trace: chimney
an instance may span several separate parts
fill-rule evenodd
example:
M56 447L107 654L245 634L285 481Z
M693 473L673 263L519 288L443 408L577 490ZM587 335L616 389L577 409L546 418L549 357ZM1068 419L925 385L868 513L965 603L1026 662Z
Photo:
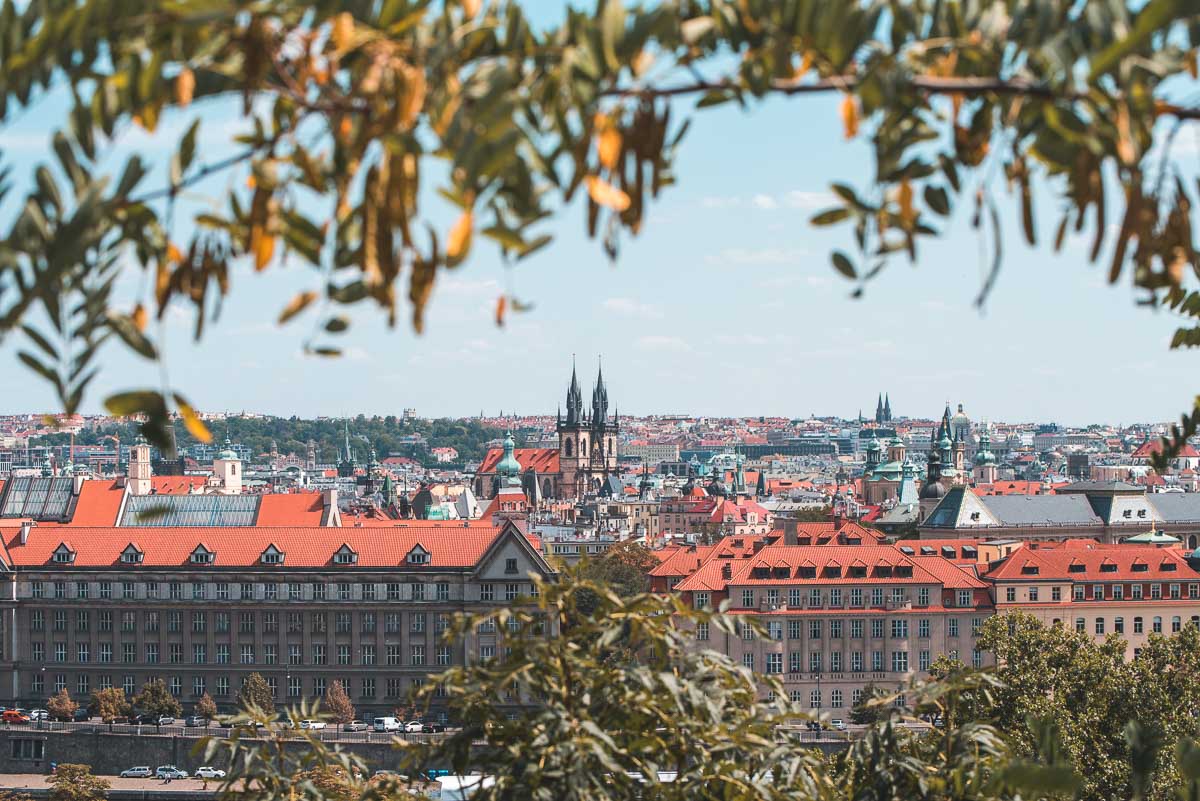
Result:
M36 525L33 521L28 520L21 522L19 533L19 543L23 545L27 544L31 528Z
M833 513L833 526L835 531L840 531L843 526L845 521L840 508L835 507Z
M764 539L758 539L754 541L752 548L753 548L753 553L757 554L763 548L766 543Z
M727 580L731 579L732 575L732 570L731 566L728 562L722 565L722 577Z
M783 539L784 545L790 546L794 546L798 545L798 521L792 520L784 520L783 530L784 534Z
M81 474L77 474L73 476L73 494L77 497L80 493L85 480L85 476Z

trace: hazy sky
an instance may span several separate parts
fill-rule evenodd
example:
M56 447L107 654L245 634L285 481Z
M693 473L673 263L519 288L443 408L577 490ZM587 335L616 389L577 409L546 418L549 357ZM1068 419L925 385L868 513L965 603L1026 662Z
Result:
M587 393L601 353L611 401L624 413L769 414L791 415L873 413L877 392L889 391L896 414L936 416L946 400L964 403L971 416L1005 420L1133 422L1174 418L1197 390L1198 357L1165 349L1175 324L1169 316L1137 307L1129 286L1106 287L1102 267L1087 264L1085 242L1072 242L1059 254L1026 248L1009 209L1013 199L998 186L1006 224L1004 270L984 314L972 306L987 263L965 207L956 214L943 241L924 245L915 268L899 260L856 301L849 297L852 287L828 266L831 247L853 248L849 229L814 230L806 220L825 205L831 179L864 185L871 173L867 141L844 142L834 96L770 100L746 113L733 106L700 112L681 148L677 184L652 205L641 236L624 239L619 262L610 265L598 244L586 238L583 210L577 202L552 223L555 243L508 272L496 251L480 238L467 265L439 276L420 338L407 325L408 306L392 331L363 303L350 333L340 339L348 355L337 362L302 355L301 342L311 318L280 329L272 322L294 291L320 286L309 267L274 267L260 276L240 264L222 317L198 346L190 343L190 309L170 313L165 334L172 381L202 409L303 415L388 414L413 406L423 417L509 411L552 413L563 400L574 352ZM47 143L60 107L49 100L0 131L0 147L20 180L36 161L52 159ZM19 336L0 344L1 412L53 410L51 391L15 360ZM96 412L106 391L157 384L157 367L110 346L86 410ZM163 168L188 118L171 118L156 141L133 129L122 135L112 157L137 150ZM202 158L220 158L239 121L227 107L203 109ZM504 286L536 307L498 330L492 318L496 298ZM1037 226L1043 239L1053 236L1056 203L1041 202ZM444 229L452 218L432 192L426 202ZM1195 161L1198 148L1186 138L1177 155ZM5 230L12 220L12 201L0 208ZM177 227L173 239L186 242L189 232Z

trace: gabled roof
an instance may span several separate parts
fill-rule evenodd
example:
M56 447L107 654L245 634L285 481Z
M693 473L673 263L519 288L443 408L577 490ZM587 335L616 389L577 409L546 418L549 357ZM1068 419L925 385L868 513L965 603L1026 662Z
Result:
M261 554L271 545L286 554L288 568L331 566L333 555L344 543L359 554L357 568L397 567L418 541L430 552L430 567L472 567L502 531L495 526L457 524L446 526L433 525L349 528L312 527L238 528L142 528L136 538L144 554L143 567L174 567L186 565L198 541L211 551L219 553L219 567L258 567ZM129 542L127 528L71 528L69 545L76 554L74 568L107 567L118 563ZM62 540L63 528L31 528L26 544L20 544L19 528L4 527L0 531L15 568L45 566Z

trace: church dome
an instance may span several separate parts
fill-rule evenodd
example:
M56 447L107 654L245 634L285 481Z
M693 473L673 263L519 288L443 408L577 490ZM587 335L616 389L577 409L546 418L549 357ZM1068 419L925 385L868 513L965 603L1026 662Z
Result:
M716 497L727 497L727 490L722 480L721 471L714 471L712 480L707 489L708 495Z
M950 421L953 432L960 436L965 437L969 433L971 426L971 422L965 413L963 408L963 404L959 403L957 407L957 412L952 416Z
M944 497L946 493L946 489L941 482L935 481L925 483L920 492L919 496L921 500L939 500Z
M871 436L866 445L866 451L876 452L881 449L881 445L873 430Z
M521 465L514 455L514 440L510 431L506 436L504 443L504 453L503 457L497 464L495 470L498 477L517 478L521 472Z
M232 444L229 438L227 437L224 442L222 450L218 452L216 458L226 460L235 460L239 458L236 453L232 448Z

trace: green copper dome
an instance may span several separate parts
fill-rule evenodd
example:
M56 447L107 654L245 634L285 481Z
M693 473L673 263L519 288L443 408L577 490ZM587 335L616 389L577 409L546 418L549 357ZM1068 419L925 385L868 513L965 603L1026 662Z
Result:
M224 441L222 450L218 452L217 457L218 459L231 460L239 459L232 449L232 444L228 436Z
M868 441L866 445L866 450L874 452L880 450L881 445L876 436L874 430L872 430L871 438Z
M520 464L514 456L514 447L515 443L511 432L508 432L504 441L504 453L503 457L497 465L495 469L498 477L504 477L518 480L522 469Z

